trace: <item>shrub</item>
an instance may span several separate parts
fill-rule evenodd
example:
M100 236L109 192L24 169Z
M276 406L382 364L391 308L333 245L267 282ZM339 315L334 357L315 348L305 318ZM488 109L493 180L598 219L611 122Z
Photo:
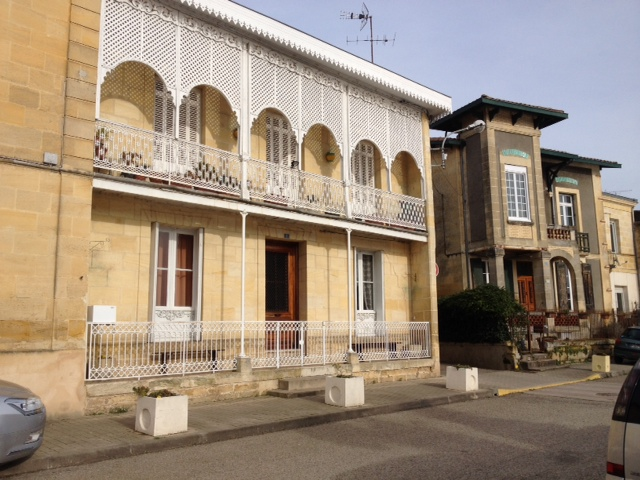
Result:
M526 323L526 312L523 306L516 302L512 295L504 289L491 285L484 285L477 288L461 292L444 298L439 301L439 330L440 340L444 342L493 343L502 343L510 340L515 341L514 334L519 329L514 329L512 325Z

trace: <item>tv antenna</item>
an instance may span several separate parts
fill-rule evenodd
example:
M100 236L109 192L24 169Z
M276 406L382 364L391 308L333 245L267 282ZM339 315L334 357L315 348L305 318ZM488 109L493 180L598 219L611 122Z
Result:
M374 43L386 43L391 42L393 46L395 42L395 33L392 39L388 39L385 34L382 39L373 37L373 17L370 13L365 3L363 3L361 13L347 12L341 12L341 18L347 20L361 20L361 25L360 30L362 31L369 22L370 30L370 34L369 38L360 40L357 36L355 40L350 40L347 36L347 43L359 43L360 41L369 42L371 47L371 62L374 63Z

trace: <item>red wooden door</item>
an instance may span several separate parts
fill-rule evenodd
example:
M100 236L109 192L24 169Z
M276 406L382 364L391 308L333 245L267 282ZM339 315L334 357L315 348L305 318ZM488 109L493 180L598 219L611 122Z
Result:
M282 322L282 325L269 326L266 333L267 349L274 350L279 346L280 349L294 349L299 347L299 335L292 322L298 319L297 305L298 285L297 263L298 258L297 243L269 242L266 245L265 272L265 320Z
M535 295L533 277L531 276L518 276L518 287L520 302L528 311L535 311Z

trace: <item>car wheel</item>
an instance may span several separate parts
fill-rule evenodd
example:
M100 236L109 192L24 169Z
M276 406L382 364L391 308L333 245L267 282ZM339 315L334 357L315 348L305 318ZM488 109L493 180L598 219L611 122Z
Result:
M614 363L617 364L622 364L624 360L623 357L618 356L614 356Z

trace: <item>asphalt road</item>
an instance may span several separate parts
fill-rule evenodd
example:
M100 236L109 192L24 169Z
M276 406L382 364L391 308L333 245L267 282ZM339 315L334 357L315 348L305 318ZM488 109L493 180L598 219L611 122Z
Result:
M608 432L613 406L624 377L603 380L541 390L534 392L377 416L176 450L39 473L17 478L42 479L198 479L399 479L544 479L583 480L604 478Z

